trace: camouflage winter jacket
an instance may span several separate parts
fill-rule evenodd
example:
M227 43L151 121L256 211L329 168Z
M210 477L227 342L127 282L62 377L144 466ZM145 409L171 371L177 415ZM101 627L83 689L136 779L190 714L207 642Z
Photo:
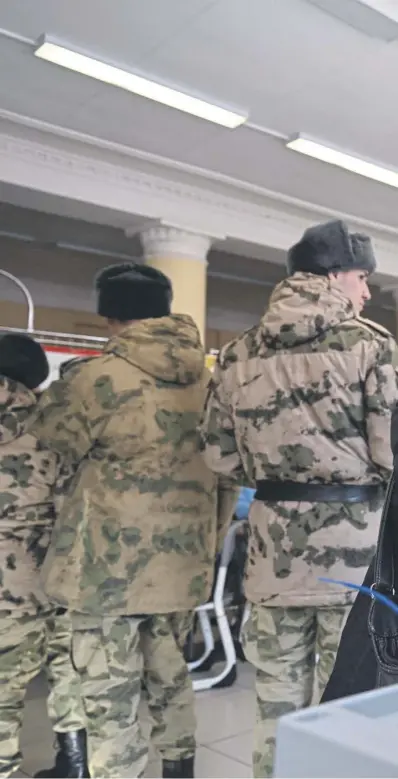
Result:
M391 411L397 400L397 348L393 337L381 327L356 317L352 305L326 278L297 273L279 285L272 295L269 308L260 324L242 335L223 349L214 373L201 432L205 461L213 471L255 484L261 480L355 484L386 483L392 466L389 434ZM286 502L273 504L254 501L250 514L251 535L246 576L246 594L252 602L278 606L328 605L351 602L354 596L346 590L318 582L321 575L361 583L375 550L380 512L380 502L353 504Z
M60 508L51 545L43 570L43 585L50 599L72 610L97 615L129 615L139 613L164 613L189 609L206 600L210 592L217 546L232 515L237 495L228 479L221 484L222 510L217 516L217 480L202 461L197 427L202 413L209 377L204 367L204 355L197 329L190 317L173 316L162 319L141 321L129 327L120 335L110 340L103 355L83 363L44 393L34 431L41 441L59 453L73 459L76 471Z
M2 614L11 611L33 616L50 608L40 585L39 571L47 550L55 518L52 495L53 488L58 472L58 463L56 455L42 448L34 437L27 432L27 427L36 407L36 396L21 385L0 376L0 610Z

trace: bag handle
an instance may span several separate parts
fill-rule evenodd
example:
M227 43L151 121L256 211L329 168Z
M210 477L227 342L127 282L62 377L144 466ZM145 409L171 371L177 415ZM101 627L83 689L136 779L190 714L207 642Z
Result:
M390 479L387 490L381 519L377 547L375 562L375 578L372 588L386 594L394 595L398 588L398 583L396 579L397 568L396 564L398 548L398 524L394 520L394 503L395 477L393 473Z

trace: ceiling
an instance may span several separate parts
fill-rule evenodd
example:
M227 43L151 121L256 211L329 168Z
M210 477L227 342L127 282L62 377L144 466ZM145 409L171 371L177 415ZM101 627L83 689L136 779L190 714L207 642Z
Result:
M9 111L219 173L301 200L398 228L398 191L286 150L282 137L299 132L388 166L398 168L398 111L397 106L398 40L388 43L331 16L308 0L147 0L19 0L0 1L0 70L8 75L0 81L0 110ZM230 131L36 59L33 55L33 42L44 33L96 57L228 107L249 111L249 125Z

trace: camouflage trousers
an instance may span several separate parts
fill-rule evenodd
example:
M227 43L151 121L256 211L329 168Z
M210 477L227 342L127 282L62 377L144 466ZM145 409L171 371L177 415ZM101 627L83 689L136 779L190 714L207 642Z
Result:
M0 615L0 776L7 777L19 770L22 760L20 748L20 736L23 718L25 696L29 684L43 669L47 671L49 683L48 712L54 728L58 732L76 730L85 727L85 717L79 690L79 678L72 664L70 652L71 644L71 627L67 615L59 615L52 613L42 616L24 616L2 611Z
M81 692L80 677L73 665L72 658L72 626L69 614L60 610L56 612L46 619L47 637L47 656L44 669L48 684L47 710L55 732L68 732L81 730L86 728L86 719Z
M242 644L246 658L256 668L256 694L257 704L253 759L253 777L260 778L272 776L277 721L282 715L311 705L316 690L314 677L316 672L318 693L322 694L332 671L342 630L351 607L317 607L295 608L269 607L253 605L250 617L243 627ZM316 654L320 655L316 666Z
M148 758L148 738L144 737L139 712L142 682L146 690L152 729L151 740L163 759L177 760L194 755L196 722L194 708L194 693L182 650L192 623L192 615L188 613L179 614L110 618L99 621L84 615L72 614L73 632L73 661L81 676L82 692L87 719L88 746L90 773L92 777L140 777L144 773Z

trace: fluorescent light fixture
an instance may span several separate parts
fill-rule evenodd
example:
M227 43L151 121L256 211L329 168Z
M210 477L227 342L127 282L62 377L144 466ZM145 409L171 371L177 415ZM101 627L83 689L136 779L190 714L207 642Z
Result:
M14 240L16 240L24 242L35 242L36 240L34 236L23 234L8 231L2 230L0 230L0 237L8 238Z
M312 140L301 135L298 135L287 142L286 147L292 150L319 160L344 169L348 171L387 185L398 188L398 171L391 169L382 166L327 146L319 142Z
M234 129L247 121L247 116L221 107L189 95L96 59L74 51L64 46L51 41L44 37L34 52L37 57L41 59L103 82L126 90L135 94L230 129Z
M390 19L395 22L398 22L398 4L397 0L359 0L362 4L368 7L372 10Z
M59 249L100 256L110 257L128 261L132 261L136 258L132 255L129 255L125 253L115 252L111 249L108 251L93 247L87 246L83 246L63 241L59 241L54 245Z

